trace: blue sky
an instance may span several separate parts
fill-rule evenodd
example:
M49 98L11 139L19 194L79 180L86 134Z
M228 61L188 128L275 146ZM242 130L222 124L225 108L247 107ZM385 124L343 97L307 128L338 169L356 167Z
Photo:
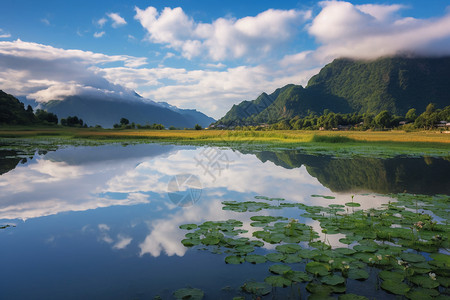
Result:
M291 83L306 85L308 79L327 63L338 57L348 57L368 59L405 52L423 55L450 55L450 10L446 1L387 1L379 2L357 1L346 2L342 1L196 1L192 0L174 1L35 1L3 0L0 22L0 88L17 96L23 96L43 102L75 94L106 94L119 98L128 98L134 89L144 97L157 101L164 101L183 108L196 108L216 118L221 117L234 104L247 99L255 99L262 91L271 92L276 88Z

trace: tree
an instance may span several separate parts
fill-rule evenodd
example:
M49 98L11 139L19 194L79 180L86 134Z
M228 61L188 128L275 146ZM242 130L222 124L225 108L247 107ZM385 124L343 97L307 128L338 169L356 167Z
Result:
M387 110L383 110L385 111L382 111L376 116L374 120L376 125L381 126L379 127L386 128L390 124L391 118L391 117L388 111Z
M414 108L410 108L412 109L409 109L405 116L406 120L411 121L409 122L413 122L415 121L417 117L416 113L416 109Z
M435 105L433 103L429 103L426 108L425 112L426 114L430 114L434 112L435 110Z
M198 124L196 124L194 128L196 130L202 130L202 126Z
M128 125L129 124L129 120L125 118L121 118L120 121L120 125Z
M44 110L38 109L35 114L38 120L42 123L58 124L58 118L56 114L50 113ZM31 108L32 111L32 109L31 106L28 106L27 111L28 113L28 108Z

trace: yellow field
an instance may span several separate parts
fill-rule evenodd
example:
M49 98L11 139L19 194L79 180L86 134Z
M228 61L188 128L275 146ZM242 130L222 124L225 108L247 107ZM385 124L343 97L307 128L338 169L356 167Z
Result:
M290 143L303 143L312 141L313 137L346 138L357 141L380 142L434 143L450 144L450 134L433 131L410 132L398 131L327 131L238 131L216 130L123 130L68 128L40 128L36 129L32 128L0 128L0 137L36 137L55 136L71 138L114 139L132 139L134 138L141 139L175 141L230 142L243 142L250 141L255 142Z

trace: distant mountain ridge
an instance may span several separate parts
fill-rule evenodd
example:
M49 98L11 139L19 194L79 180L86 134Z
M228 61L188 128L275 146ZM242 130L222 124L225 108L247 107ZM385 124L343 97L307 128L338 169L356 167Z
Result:
M278 89L270 95L263 93L256 99L252 101L244 101L232 107L216 124L231 125L274 123L282 119L290 119L296 116L304 117L313 112L320 115L325 109L338 113L371 113L376 114L387 109L391 114L404 115L410 108L415 108L419 112L423 112L428 104L432 101L438 107L443 107L450 104L450 57L432 58L386 57L371 61L347 59L343 58L335 60L321 69L319 73L311 78L305 88L299 85L290 84Z
M55 100L42 104L38 107L55 114L60 118L66 118L69 116L77 116L90 126L100 125L103 127L111 127L122 118L126 118L131 122L142 125L155 123L162 124L167 127L172 126L179 128L192 128L197 124L206 127L215 121L215 120L196 110L186 109L181 109L166 103L159 103L147 100L136 94L130 99L122 99L118 100L113 98L94 96L71 96L67 97L63 100Z

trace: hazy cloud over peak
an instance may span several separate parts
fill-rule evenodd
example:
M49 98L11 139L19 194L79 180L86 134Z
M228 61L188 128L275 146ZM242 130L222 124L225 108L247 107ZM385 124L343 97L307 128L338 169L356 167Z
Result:
M399 5L377 5L373 4L356 6L348 2L334 1L321 2L322 10L314 19L307 31L322 44L316 51L316 57L321 61L327 61L338 57L373 58L407 52L425 55L437 55L450 54L450 13L440 18L425 20L410 18L402 18L396 13L406 7Z

